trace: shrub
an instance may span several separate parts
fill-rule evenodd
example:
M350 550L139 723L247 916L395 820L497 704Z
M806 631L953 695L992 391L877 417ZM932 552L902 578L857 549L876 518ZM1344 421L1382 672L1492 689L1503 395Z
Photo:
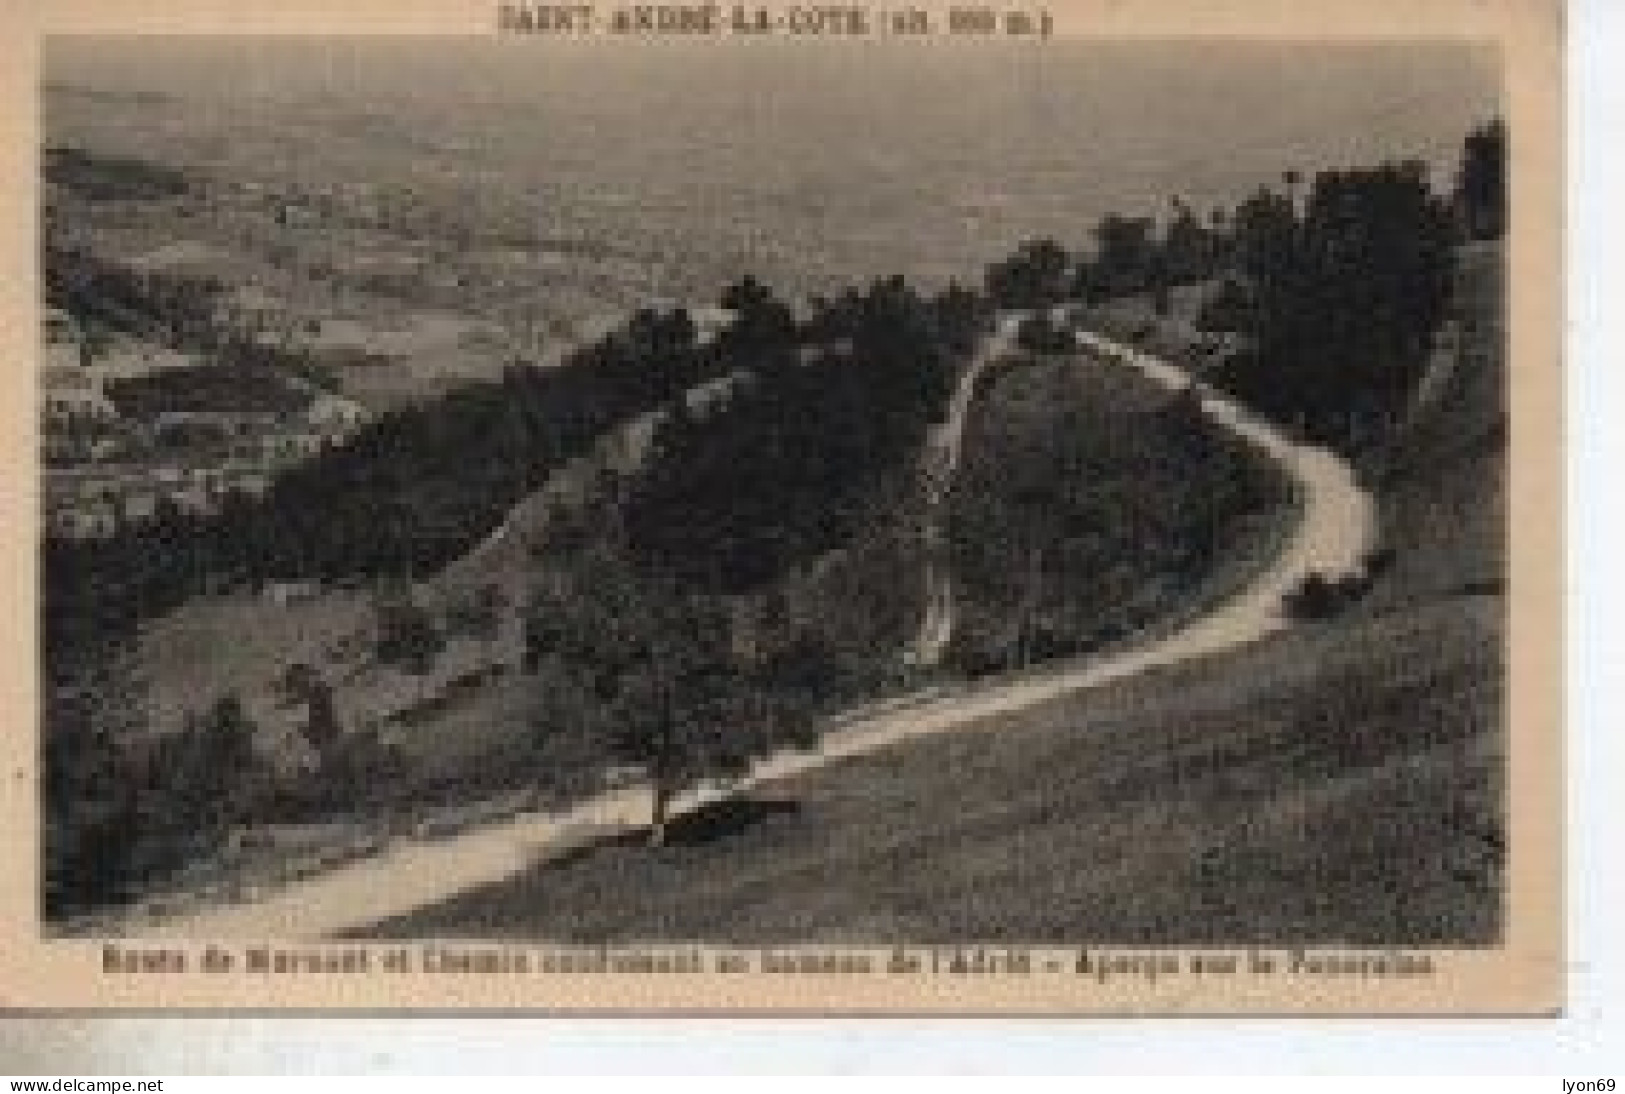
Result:
M1255 304L1249 289L1234 277L1226 277L1204 304L1196 322L1198 330L1209 333L1220 332L1249 332L1256 328L1257 317Z
M375 656L380 664L398 667L415 675L424 675L432 670L435 659L444 646L444 637L427 609L408 598L385 598L375 606L376 636Z
M508 605L503 590L493 583L485 583L467 592L456 595L446 607L444 617L446 631L452 635L463 634L485 639L492 639L499 633L503 611Z
M125 725L128 713L108 709L106 697L91 697L95 707L57 703L47 722L46 752L45 903L48 916L122 900L219 846L231 827L261 815L274 790L272 775L254 750L255 727L234 695L220 699L203 715L190 715L180 729L157 739L143 751L127 737L109 731Z
M1284 598L1284 606L1290 618L1304 620L1317 620L1329 618L1336 614L1341 607L1340 598L1336 585L1319 572L1312 572L1305 577L1295 589L1289 591Z
M1064 326L1051 320L1047 314L1040 313L1031 316L1022 321L1017 334L1017 343L1022 349L1035 354L1052 354L1069 352L1075 348L1073 336Z
M1370 590L1373 576L1368 572L1363 572L1331 578L1318 572L1311 572L1296 588L1285 594L1283 606L1289 618L1304 621L1315 621L1329 619L1341 613L1364 597Z
M1374 579L1391 569L1397 557L1395 550L1390 547L1372 549L1365 554L1362 559L1362 566L1365 573L1369 578Z

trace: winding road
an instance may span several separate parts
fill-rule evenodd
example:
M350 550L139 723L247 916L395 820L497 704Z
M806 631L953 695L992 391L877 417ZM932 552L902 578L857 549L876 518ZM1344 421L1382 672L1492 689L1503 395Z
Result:
M1240 593L1173 633L1134 648L1004 682L930 693L850 718L827 732L815 752L782 754L764 761L731 790L704 786L681 797L673 806L674 816L752 786L793 776L906 741L971 726L1076 691L1255 641L1287 626L1279 611L1283 595L1313 571L1333 576L1357 570L1374 540L1374 506L1346 463L1325 450L1301 445L1223 397L1207 393L1200 403L1205 413L1277 461L1299 486L1302 516L1276 558ZM616 831L643 825L648 811L647 788L633 787L594 797L561 812L524 814L439 841L399 841L377 855L286 886L254 902L208 908L166 919L130 922L122 933L151 938L311 940L364 930L370 924L438 903L468 889L494 883ZM951 475L977 373L1003 355L1020 317L1006 317L962 382L941 435L943 470ZM1183 390L1191 381L1182 370L1151 356L1091 334L1079 334L1079 343L1102 359L1132 368L1171 389ZM948 613L934 625L951 633L951 602L933 609Z

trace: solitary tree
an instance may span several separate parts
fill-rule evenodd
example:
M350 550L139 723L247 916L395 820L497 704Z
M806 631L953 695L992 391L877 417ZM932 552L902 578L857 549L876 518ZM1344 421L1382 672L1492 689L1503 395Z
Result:
M734 652L729 612L721 599L684 591L668 581L641 574L626 561L605 551L583 558L575 572L540 582L527 611L526 636L534 664L555 663L563 680L571 681L593 700L613 754L645 769L651 789L650 844L664 843L671 804L682 787L700 778L743 774L754 758L787 741L802 741L805 726L756 679L756 671Z

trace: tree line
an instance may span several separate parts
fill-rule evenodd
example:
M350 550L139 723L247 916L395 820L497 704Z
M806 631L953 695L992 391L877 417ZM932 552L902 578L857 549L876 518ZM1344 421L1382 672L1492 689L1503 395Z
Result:
M41 175L48 185L63 187L88 201L147 201L181 197L193 192L196 181L185 171L135 158L102 154L71 146L50 146L45 149Z
M767 294L733 295L739 320L723 337L723 356L751 367L726 404L700 421L680 410L667 418L655 437L656 454L624 499L624 518L633 554L646 569L674 575L690 586L714 592L743 592L771 583L793 565L829 551L849 538L879 477L915 454L930 420L941 415L958 370L987 319L985 304L970 290L954 284L935 296L925 296L898 276L828 299L815 300L804 323L788 321L788 309ZM758 318L764 312L781 316L777 322Z
M1447 188L1434 187L1424 164L1413 160L1318 172L1307 181L1295 170L1283 173L1280 187L1261 187L1232 210L1214 209L1205 218L1176 198L1165 225L1148 216L1106 215L1094 229L1092 245L1073 253L1052 239L1031 240L986 272L987 295L1002 307L1031 309L1144 296L1155 314L1167 314L1172 288L1189 285L1212 286L1197 323L1203 330L1236 334L1241 349L1210 378L1268 414L1299 426L1314 438L1350 449L1370 442L1399 411L1420 377L1432 336L1447 312L1456 246L1501 237L1507 226L1506 129L1498 119L1474 129L1464 140L1457 168Z

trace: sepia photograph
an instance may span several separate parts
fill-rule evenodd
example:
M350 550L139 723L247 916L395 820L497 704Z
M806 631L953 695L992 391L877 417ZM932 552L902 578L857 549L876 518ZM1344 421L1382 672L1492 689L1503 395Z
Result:
M1299 981L1426 979L1436 951L1499 951L1510 929L1509 501L1515 369L1507 308L1516 136L1495 37L1066 36L1039 5L847 13L845 23L727 8L695 12L509 4L489 35L53 34L40 40L37 168L38 936L50 944L92 943L103 977L198 971L195 942L233 946L231 972L321 977L395 970L452 976L695 969L795 973L867 976L887 948L920 947L929 971L1027 977L1039 947L1068 950L1074 979L1154 978L1166 952L1222 949Z

